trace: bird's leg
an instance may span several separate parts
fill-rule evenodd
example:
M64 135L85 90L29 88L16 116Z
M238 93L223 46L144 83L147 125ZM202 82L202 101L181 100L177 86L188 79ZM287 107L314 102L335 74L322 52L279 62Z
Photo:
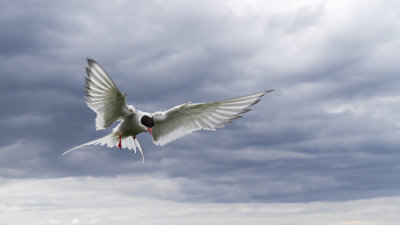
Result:
M119 138L119 142L118 146L121 150L121 139L122 135L120 133Z

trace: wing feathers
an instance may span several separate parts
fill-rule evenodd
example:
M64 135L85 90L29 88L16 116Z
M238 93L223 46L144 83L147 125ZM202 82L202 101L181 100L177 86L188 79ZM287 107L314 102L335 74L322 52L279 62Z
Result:
M96 120L96 129L99 130L104 129L112 124L117 120L128 115L124 115L127 113L125 96L118 89L115 84L105 70L97 63L93 59L88 59L88 63L89 67L85 68L88 76L89 77L85 78L86 86L85 88L87 93L86 98L86 103L91 109L97 113Z
M111 84L104 79L102 73L100 73L97 71L92 67L90 68L86 68L86 70L90 80L98 87L104 90L105 91L115 90L115 85L113 84ZM108 88L105 88L106 87Z
M208 103L187 103L174 107L171 109L161 113L153 114L155 122L155 125L152 130L153 132L153 140L156 145L164 145L178 138L191 133L197 130L205 129L206 130L215 130L215 128L221 128L230 123L233 119L241 118L240 114L250 111L249 107L259 102L264 95L273 90L269 90L237 98Z
M115 84L112 80L108 74L98 63L91 59L88 59L88 63L91 69L92 68L93 73L96 73L100 76L96 76L97 80L101 80L107 84L108 85L116 89L117 89Z

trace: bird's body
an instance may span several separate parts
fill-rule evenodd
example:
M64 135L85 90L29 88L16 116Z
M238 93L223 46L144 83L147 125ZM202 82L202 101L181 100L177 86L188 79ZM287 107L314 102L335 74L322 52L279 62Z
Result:
M148 114L140 111L134 111L132 114L124 118L114 129L114 131L119 133L121 134L123 139L124 138L130 136L135 136L139 134L139 133L146 132L148 131L145 126L144 126L140 123L140 119L142 116Z
M162 112L148 113L137 110L132 106L126 104L126 94L119 91L115 84L105 70L97 63L93 59L88 59L89 67L86 68L88 76L86 79L87 104L91 109L97 113L96 122L96 129L101 130L106 128L118 120L120 120L119 124L114 128L111 134L76 147L65 152L63 155L69 152L84 146L97 144L104 145L111 147L127 148L136 152L137 147L143 156L143 151L136 137L139 134L143 132L150 132L152 136L154 144L162 146L176 139L200 129L211 130L218 128L223 127L234 119L239 118L241 114L249 111L248 107L259 102L261 97L272 90L264 91L241 97L227 100L208 103L185 103L174 107L166 111Z

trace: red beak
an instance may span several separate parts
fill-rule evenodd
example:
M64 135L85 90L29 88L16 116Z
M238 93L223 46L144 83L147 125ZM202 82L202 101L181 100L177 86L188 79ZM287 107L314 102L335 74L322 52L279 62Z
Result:
M152 131L151 128L147 127L149 128L147 128L151 135L152 135Z

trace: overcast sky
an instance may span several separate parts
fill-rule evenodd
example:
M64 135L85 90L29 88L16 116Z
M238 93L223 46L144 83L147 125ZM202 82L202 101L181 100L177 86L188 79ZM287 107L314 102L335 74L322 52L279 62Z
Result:
M266 224L398 224L400 212L400 2L395 0L327 0L215 1L211 0L189 1L174 0L170 1L14 1L0 0L0 224ZM165 110L185 102L202 102L226 99L269 89L274 89L240 119L217 131L200 131L162 147L154 146L148 132L138 136L144 150L145 163L141 163L141 156L130 151L93 146L61 156L68 149L107 134L111 129L95 131L95 113L85 105L84 79L87 56L93 58L107 70L121 91L128 94L127 101L138 109L149 112Z

